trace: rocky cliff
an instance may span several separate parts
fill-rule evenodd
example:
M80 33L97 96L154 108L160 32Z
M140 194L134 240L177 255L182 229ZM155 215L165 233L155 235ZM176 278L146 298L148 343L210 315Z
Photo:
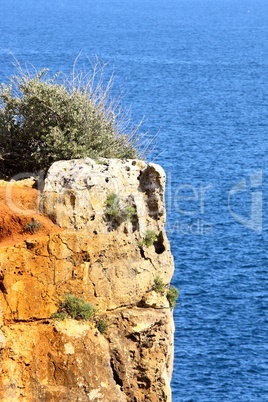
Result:
M1 354L0 401L65 401L142 402L171 401L170 382L172 371L173 345L173 322L172 313L166 294L173 272L173 260L164 228L165 220L164 194L165 176L160 166L136 160L101 160L97 162L90 159L56 162L49 170L40 198L36 189L20 187L16 199L13 185L0 184L0 206L5 215L0 218L0 344ZM51 318L67 294L72 294L92 304L97 310L95 318L88 322L71 319L57 320ZM38 198L38 212L33 201L31 205L25 205L24 192L31 192L34 201ZM42 226L31 231L24 230L28 222L41 222ZM107 332L96 329L96 320L101 320L107 325ZM160 290L154 285L159 277L166 287Z

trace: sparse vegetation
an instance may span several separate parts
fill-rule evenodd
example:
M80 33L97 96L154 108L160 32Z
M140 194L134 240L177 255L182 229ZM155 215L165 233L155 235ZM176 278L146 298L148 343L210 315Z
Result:
M71 294L68 294L61 303L57 312L53 314L52 318L60 320L67 318L71 318L77 320L83 320L87 321L93 319L97 310L90 304L86 302L82 299L75 296Z
M105 213L107 217L118 217L122 214L121 213L120 199L118 195L114 193L108 195L105 205L106 205Z
M106 208L105 209L105 214L106 220L110 223L112 227L115 227L119 226L122 222L128 221L132 221L133 218L136 212L136 209L130 204L130 200L129 199L125 200L121 199L117 194L113 193L109 195L108 196L105 203Z
M169 302L171 310L172 309L175 307L177 298L178 298L179 294L179 292L177 288L173 286L171 286L168 290L166 296Z
M127 220L131 221L133 218L136 212L136 210L133 206L129 205L127 205L125 209L126 217Z
M154 284L152 289L157 292L162 294L166 293L165 292L166 287L162 279L158 276L157 275L154 279Z
M42 224L38 221L33 218L32 218L30 222L28 222L25 226L24 231L29 233L32 234L36 233L36 232L42 228Z
M53 314L52 317L54 320L63 321L63 320L68 318L68 314L65 312L57 312Z
M163 295L165 294L169 303L171 309L174 309L177 299L179 295L179 292L177 288L173 286L170 286L167 290L167 285L165 285L161 277L160 276L156 276L154 279L154 283L152 289L152 290Z
M108 326L108 325L105 320L101 319L99 319L96 323L96 327L101 334L105 334L107 332Z
M149 247L153 245L153 244L157 239L157 235L154 231L150 230L147 230L143 239L138 243L139 247L144 247L142 246Z
M136 129L131 130L128 135L125 131L129 126L127 116L122 113L118 102L113 102L110 98L111 81L108 82L107 86L103 86L103 74L102 67L97 64L93 69L92 74L87 72L74 74L67 78L62 72L50 78L46 69L34 73L19 71L18 76L12 77L8 85L4 84L0 85L0 178L6 178L22 172L36 172L41 169L46 170L54 161L85 157L100 158L137 158L136 139Z

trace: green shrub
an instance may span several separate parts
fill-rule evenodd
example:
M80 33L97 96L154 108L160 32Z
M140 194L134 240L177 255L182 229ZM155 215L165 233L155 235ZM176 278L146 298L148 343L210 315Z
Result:
M150 230L147 230L145 234L145 236L138 244L141 248L142 246L149 247L153 245L153 244L157 239L157 235L154 231Z
M33 218L32 218L30 222L28 222L25 226L24 231L32 234L36 233L37 231L41 229L42 225L41 223Z
M9 85L2 84L0 88L0 177L5 178L23 172L36 172L41 169L46 170L54 161L85 157L100 158L136 158L137 154L134 129L129 135L125 133L124 127L128 122L121 121L120 110L110 101L109 86L104 89L101 82L96 84L96 74L82 73L69 78L60 73L51 78L48 77L48 73L45 69L35 74L23 73L10 79Z
M88 321L94 318L96 310L92 305L86 302L82 299L70 294L71 295L67 295L61 303L57 312L53 314L52 318L57 319L64 319L68 317L73 319L80 320L84 320Z
M113 193L109 195L108 194L106 201L105 205L106 205L105 213L107 217L119 217L121 213L120 203L120 199L119 196L114 193Z
M173 309L175 307L177 298L178 298L179 294L179 292L177 288L173 286L171 286L168 290L166 296L169 302L171 309Z
M57 312L53 314L52 317L53 319L57 320L62 321L67 318L68 318L68 314L63 312Z
M166 286L165 285L162 279L158 276L157 275L154 279L154 281L153 290L159 293L164 294Z
M131 205L127 205L125 209L126 219L130 221L132 221L133 218L136 213L136 209L132 206Z
M96 327L99 331L101 334L105 334L107 332L108 326L108 325L105 320L101 319L96 322Z
M105 203L105 216L107 221L110 222L111 226L114 228L118 226L123 222L128 221L132 221L134 216L136 212L136 209L131 205L130 204L131 200L129 199L125 200L125 201L120 198L117 194L113 193L109 195L108 196Z

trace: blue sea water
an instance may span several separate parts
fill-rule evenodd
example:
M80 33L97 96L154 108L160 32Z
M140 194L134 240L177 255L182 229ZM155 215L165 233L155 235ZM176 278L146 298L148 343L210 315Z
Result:
M132 119L137 124L144 115L143 129L156 136L150 159L162 165L167 172L167 227L176 265L173 283L180 289L180 298L174 313L176 327L175 342L175 360L172 386L174 402L268 402L268 211L267 207L268 95L268 0L105 0L38 0L0 0L0 82L5 81L14 72L8 48L22 64L31 63L37 68L48 67L53 71L69 71L80 51L79 64L86 65L88 56L92 58L96 55L104 62L109 62L107 69L115 73L114 95L124 90L123 103L132 110Z

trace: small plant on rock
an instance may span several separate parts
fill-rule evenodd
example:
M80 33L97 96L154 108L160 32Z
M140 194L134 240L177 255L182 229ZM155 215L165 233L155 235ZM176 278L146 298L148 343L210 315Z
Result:
M127 205L125 209L126 216L127 220L132 221L133 218L136 213L136 211L134 207L130 205Z
M96 323L96 327L101 334L105 334L107 332L108 326L108 325L105 320L101 319L99 319Z
M106 217L119 217L121 212L120 203L120 199L118 195L114 193L108 195L105 203L106 208L105 211Z
M105 215L106 219L110 224L111 228L116 228L122 223L126 221L132 221L136 213L136 209L129 203L131 202L129 199L125 200L121 199L117 194L113 193L108 195L105 203Z
M171 286L168 290L166 296L169 302L171 310L172 308L173 310L176 304L176 301L179 295L179 292L177 288L173 286Z
M153 244L157 239L157 235L154 231L150 230L147 230L143 239L138 243L139 247L143 247L144 246L148 248L149 247L153 245Z
M53 314L52 317L55 320L62 321L68 318L68 314L65 312L57 312Z
M29 233L32 234L36 233L37 231L41 229L42 225L41 223L33 218L32 218L30 222L28 222L25 226L24 231Z
M154 284L152 289L156 292L159 293L164 294L166 286L165 285L162 279L158 276L157 275L154 279Z
M88 321L94 318L96 310L92 305L86 302L82 299L75 296L71 294L68 294L61 303L57 312L53 314L52 318L57 319L61 319L70 318L78 320L83 320Z

